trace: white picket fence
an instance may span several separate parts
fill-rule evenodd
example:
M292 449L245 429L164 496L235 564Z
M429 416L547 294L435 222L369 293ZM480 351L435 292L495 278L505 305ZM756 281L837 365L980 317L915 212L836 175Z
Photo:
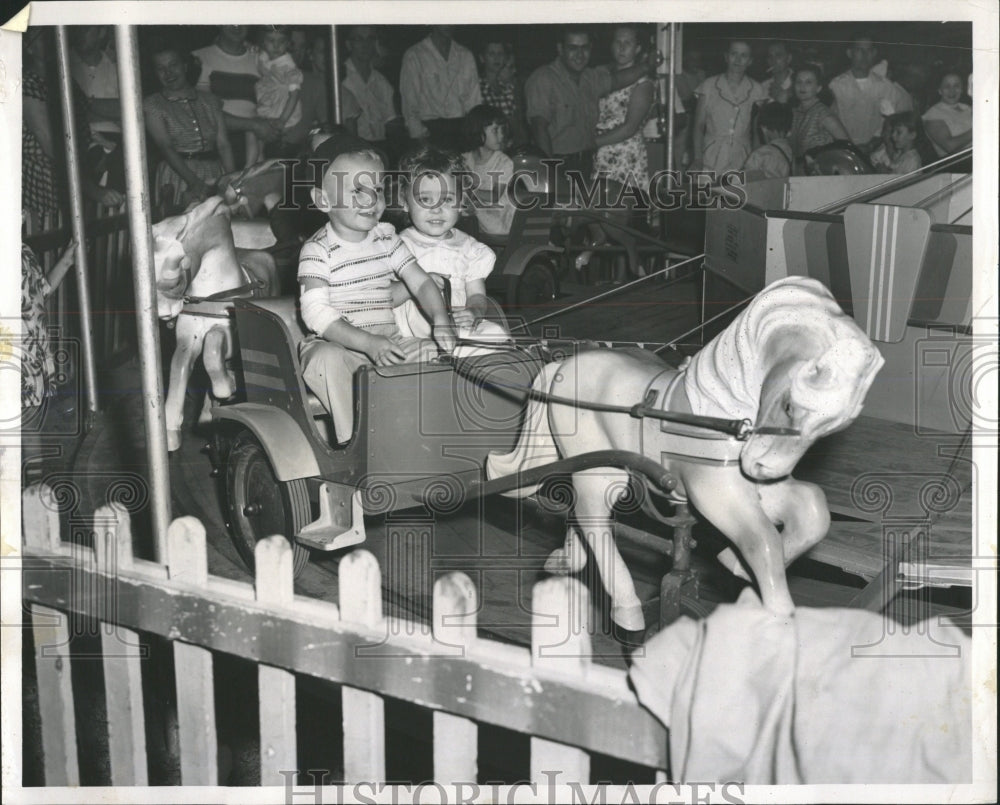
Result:
M185 785L218 785L217 741L213 685L213 650L236 655L258 664L261 785L286 785L282 771L297 769L295 672L343 685L343 783L386 781L385 696L408 701L433 711L433 781L448 785L477 780L477 724L493 724L530 735L531 780L550 784L546 771L559 770L564 781L590 781L590 753L600 753L656 769L656 780L666 780L666 730L636 701L624 671L593 663L590 657L588 592L574 579L550 578L535 585L532 600L532 644L530 649L479 638L476 633L477 591L466 575L456 571L435 580L431 626L382 615L381 570L370 552L356 549L339 564L339 605L293 594L292 552L286 540L276 535L257 544L255 583L228 580L208 574L205 529L195 517L177 518L168 529L168 566L133 557L129 516L119 504L103 507L95 513L92 548L62 541L57 506L48 487L35 485L22 492L24 553L23 596L32 618L46 786L80 784L69 650L71 615L116 625L101 631L112 785L145 785L148 779L139 631L162 635L172 642L176 674L181 783Z

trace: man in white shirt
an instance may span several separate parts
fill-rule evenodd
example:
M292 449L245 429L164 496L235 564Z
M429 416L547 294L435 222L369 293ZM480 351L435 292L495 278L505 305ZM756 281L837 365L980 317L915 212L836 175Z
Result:
M349 31L346 42L350 56L345 62L345 75L342 81L342 123L354 134L366 140L387 153L393 150L387 147L389 139L396 140L403 123L396 107L393 87L386 78L374 65L377 52L377 32L373 26L355 26ZM395 137L392 129L397 129Z
M904 89L872 68L876 60L877 50L871 38L863 35L853 39L846 53L850 59L850 68L830 82L829 87L834 96L833 110L845 127L853 143L866 152L870 152L880 145L884 117L899 112L913 110L912 100Z
M407 50L402 59L400 82L403 115L410 136L415 139L429 139L440 148L457 151L462 150L461 133L461 119L474 107L481 103L482 99L475 59L470 51L452 39L453 26L433 26L430 35Z

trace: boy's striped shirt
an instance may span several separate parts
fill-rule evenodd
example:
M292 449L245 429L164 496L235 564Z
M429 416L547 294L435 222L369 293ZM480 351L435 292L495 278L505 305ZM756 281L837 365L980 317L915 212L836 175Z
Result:
M328 223L304 243L300 253L297 277L301 281L306 278L318 278L328 283L330 303L348 323L363 330L385 326L394 326L390 281L399 277L399 272L415 259L390 223L379 222L363 241L355 243L339 239Z

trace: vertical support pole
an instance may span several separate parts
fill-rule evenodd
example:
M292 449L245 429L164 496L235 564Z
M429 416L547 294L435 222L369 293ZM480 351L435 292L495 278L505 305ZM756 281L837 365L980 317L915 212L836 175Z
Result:
M116 38L126 179L126 192L132 248L132 273L135 291L138 349L140 361L147 460L149 473L152 522L157 562L169 563L166 535L170 522L170 498L163 388L161 379L159 334L155 303L155 282L150 214L150 193L147 185L146 150L143 123L137 31L135 26L116 25Z
M676 100L676 58L677 36L677 23L671 22L669 26L669 58L667 98L668 117L666 130L667 134L667 168L674 168L674 157Z
M80 175L80 164L75 124L75 111L73 107L73 87L69 69L68 35L66 25L56 26L57 57L60 87L60 96L63 119L67 174L69 182L70 214L73 236L77 244L75 268L78 300L88 426L97 410L97 390L93 327L88 276L86 241L84 226L82 186ZM81 121L81 125L87 125L86 121Z
M331 90L333 119L336 124L342 123L341 100L339 49L337 37L337 26L333 25L330 28L330 60Z

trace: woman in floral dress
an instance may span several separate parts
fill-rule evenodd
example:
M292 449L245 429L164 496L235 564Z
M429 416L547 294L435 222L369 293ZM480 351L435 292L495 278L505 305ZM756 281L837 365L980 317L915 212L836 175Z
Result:
M645 193L648 189L648 156L642 129L653 103L654 85L647 75L636 82L602 97L600 102L596 141L595 175L613 179L623 184L640 187ZM623 25L615 28L612 44L616 72L632 67L642 50L637 29L633 26Z
M654 85L647 75L632 84L603 96L600 100L595 140L597 147L594 160L594 178L609 182L609 197L613 202L623 186L639 189L645 199L649 190L648 155L642 129L654 101ZM642 51L638 29L631 25L619 25L613 30L612 49L615 72L631 68ZM601 245L607 241L607 234L599 224L589 226L591 245ZM613 282L618 285L624 280L626 272L625 257L617 257ZM578 269L586 265L592 255L590 251L584 251L577 257L576 264ZM624 237L611 231L616 240L621 242ZM624 196L626 202L634 201L634 196Z

